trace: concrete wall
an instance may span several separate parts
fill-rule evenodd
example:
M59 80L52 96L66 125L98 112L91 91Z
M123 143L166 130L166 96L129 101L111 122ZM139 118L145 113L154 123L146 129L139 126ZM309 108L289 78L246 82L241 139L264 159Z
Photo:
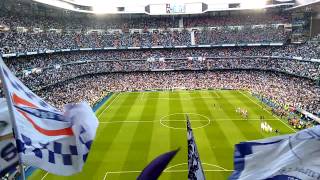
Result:
M311 26L311 36L316 36L314 35L320 34L320 12L316 14L314 14L312 15Z

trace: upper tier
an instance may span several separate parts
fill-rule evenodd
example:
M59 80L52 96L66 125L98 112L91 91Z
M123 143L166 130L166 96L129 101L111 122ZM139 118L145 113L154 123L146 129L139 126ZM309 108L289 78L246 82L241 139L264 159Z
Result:
M0 15L0 25L2 25L0 32L0 51L4 54L17 53L36 52L50 50L72 49L77 50L81 48L126 48L130 47L139 48L139 47L148 48L156 47L160 46L167 47L215 45L232 44L248 45L257 43L264 44L276 43L281 45L285 43L291 33L285 27L290 24L289 16L276 14L268 16L258 15L224 16L179 17L127 18L129 17L122 18L118 17L109 19L93 17L79 18L59 18L36 16L24 16L15 14L14 16Z

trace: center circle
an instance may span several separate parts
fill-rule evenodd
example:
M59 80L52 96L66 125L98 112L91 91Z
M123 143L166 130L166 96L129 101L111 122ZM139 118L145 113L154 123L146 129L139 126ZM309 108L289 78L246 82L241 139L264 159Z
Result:
M209 125L211 121L207 116L201 114L195 113L174 113L161 117L160 120L160 124L164 126L165 127L173 129L181 129L186 130L186 121L187 117L185 116L189 116L189 120L191 124L192 129L197 129L202 128Z

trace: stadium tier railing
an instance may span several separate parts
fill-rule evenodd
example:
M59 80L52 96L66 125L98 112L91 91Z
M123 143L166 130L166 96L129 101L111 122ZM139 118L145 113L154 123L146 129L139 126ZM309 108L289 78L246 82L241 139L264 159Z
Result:
M216 56L218 57L200 57L194 56L196 57L178 58L160 58L138 59L134 59L112 60L88 60L76 61L67 63L59 64L51 64L46 67L38 68L40 67L34 68L25 69L17 73L17 75L22 76L27 76L33 73L40 73L48 69L58 69L66 66L84 64L93 63L114 62L137 61L152 62L181 61L185 61L189 60L197 62L198 61L214 62L215 59L220 60L220 59L225 60L244 59L253 59L257 58L267 60L271 59L276 60L282 61L287 60L290 65L291 62L298 61L300 63L306 62L314 64L320 63L320 60L308 60L300 58L294 58L274 56L247 56L235 57L237 56L222 57ZM262 70L266 71L266 70L284 73L292 75L310 79L315 81L320 77L320 72L315 74L311 74L310 72L303 72L297 71L293 69L287 69L287 67L276 67L272 66L264 67L254 66L253 68L251 63L248 68L237 66L228 67L226 66L221 67L219 66L211 66L210 68L192 69L185 67L175 69L169 67L165 69L149 68L144 69L144 71L155 71L191 70L216 70L239 69L249 69ZM110 72L122 72L125 70L119 70L113 71L109 71ZM133 71L143 71L142 69L132 70ZM255 63L259 66L259 61ZM279 65L281 66L281 61Z
M181 46L153 46L133 47L116 47L86 48L65 49L53 49L41 50L26 52L8 53L4 53L3 52L2 57L6 58L13 57L17 57L33 55L44 54L49 54L62 52L83 51L105 50L115 50L136 49L162 49L183 48L194 48L221 47L236 47L257 46L282 46L285 44L282 42L274 42L272 43L245 43L225 44L204 45L191 45L185 46L187 45Z

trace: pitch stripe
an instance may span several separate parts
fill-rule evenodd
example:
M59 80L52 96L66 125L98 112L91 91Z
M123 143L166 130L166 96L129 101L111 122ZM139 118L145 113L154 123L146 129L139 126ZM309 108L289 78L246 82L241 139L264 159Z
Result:
M107 129L118 129L116 135L112 138L112 142L109 146L109 150L104 152L104 148L100 149L106 155L101 159L104 164L100 167L101 171L105 171L106 167L109 167L109 163L111 162L113 167L117 167L120 171L127 161L129 152L131 149L130 144L135 142L134 137L137 127L139 123L132 124L124 123L120 123L120 125L116 127L104 127ZM120 118L127 119L134 114L140 114L142 111L142 106L139 106L140 103L139 98L139 94L134 94L128 95L126 94L123 101L121 101L121 104L117 104L118 108L113 108L112 111L116 110L108 119ZM105 137L101 137L101 139L107 138L106 135ZM115 160L116 157L116 162Z
M152 134L153 134L153 127L152 123L151 125L143 123L138 123L134 125L136 126L130 126L136 129L133 130L133 135L132 139L133 139L130 143L128 149L130 149L126 155L126 159L122 167L121 166L121 170L126 169L131 169L133 164L137 167L143 168L147 163L148 165L148 155L150 147ZM147 100L141 107L140 101L136 103L139 103L139 109L133 112L138 115L141 120L149 118L151 119L155 119L155 115L157 110L158 103L153 101ZM146 97L157 97L160 95L157 93L150 93L146 95L148 96ZM142 143L143 145L144 152L141 151L141 147ZM125 179L120 175L119 179Z
M297 132L297 131L287 124L283 122L280 118L276 116L269 111L265 109L266 108L262 106L254 101L248 96L244 93L238 90L238 92L239 92L244 96L254 103L260 107L266 112L273 116L274 117L286 126L295 132Z
M110 161L112 161L114 157L117 157L118 162L113 162L113 166L117 166L120 163L125 161L124 157L119 155L119 150L122 150L122 141L126 140L127 137L130 137L130 131L132 127L125 123L118 123L116 127L112 127L104 126L101 124L96 138L92 148L92 152L96 152L96 157L93 157L94 161L88 161L87 167L88 166L96 167L91 169L90 173L96 175L103 171L104 172ZM114 118L128 119L131 111L135 111L134 104L135 101L138 101L138 95L133 95L130 97L124 94L120 94L118 100L113 101L117 105L114 106L101 117L108 115L108 119L116 119ZM125 106L128 104L132 104L134 106Z
M151 142L149 148L149 152L147 152L147 161L150 162L156 157L160 154L161 154L170 150L169 145L170 147L170 141L168 140L170 135L169 133L170 129L166 128L162 128L160 124L156 122L159 122L159 120L164 114L169 114L169 110L167 106L167 101L159 101L161 100L155 101L154 100L151 102L157 102L157 107L154 114L154 119L152 120L158 120L154 122L154 123L150 125L153 126L153 131L151 137ZM157 92L159 98L164 97L168 97L168 93L167 92L165 93ZM149 93L144 94L148 96Z
M225 128L224 125L220 125L219 121L212 121L212 124L206 128L201 129L195 134L196 142L198 143L200 158L203 161L210 159L210 161L225 167L227 167L225 154L223 154L219 151L212 150L212 147L223 148L228 147L230 150L233 146L229 139L225 138L229 135L230 137L230 132L225 132ZM198 101L193 101L193 106L197 113L204 113L213 117L215 116L215 111L210 110L211 103L202 99ZM214 101L219 104L224 98L220 96L221 98ZM208 92L212 97L217 96L217 93ZM223 176L219 173L216 178L219 179L223 179ZM201 97L204 93L198 92L196 95ZM220 143L219 139L225 139L224 144ZM232 121L228 120L228 125ZM209 148L212 151L208 151Z
M232 101L225 97L225 101L229 107L232 107L235 111L236 107L234 104L237 104L237 106L243 107L248 110L249 114L249 117L252 113L254 116L258 116L259 109L251 107L253 106L251 105L250 107L250 102L245 98L238 94L234 93L227 92L228 97L232 97L233 100ZM236 127L240 130L241 133L247 140L265 138L265 137L260 130L258 125L251 123L242 124L238 123L235 122ZM233 113L234 114L238 116L240 115L233 111ZM223 96L225 96L226 93L222 95ZM247 128L249 130L244 130Z
M98 119L100 118L102 114L104 114L105 111L114 103L117 98L118 100L118 98L121 93L118 93L117 95L107 107L99 114Z
M180 152L176 154L176 156L171 163L172 163L176 160L174 159L185 159L185 161L187 161L186 157L187 153L187 146L186 148L187 137L186 130L178 132L177 130L171 128L167 128L170 129L167 138L168 138L170 150L176 149L181 147ZM181 100L177 100L179 101L168 101L167 107L169 108L169 114L171 114L179 112L184 112L183 109L183 104ZM181 92L174 93L168 92L169 99L170 98L176 98L180 99L181 97ZM169 179L175 179L173 175L171 174L169 174Z

